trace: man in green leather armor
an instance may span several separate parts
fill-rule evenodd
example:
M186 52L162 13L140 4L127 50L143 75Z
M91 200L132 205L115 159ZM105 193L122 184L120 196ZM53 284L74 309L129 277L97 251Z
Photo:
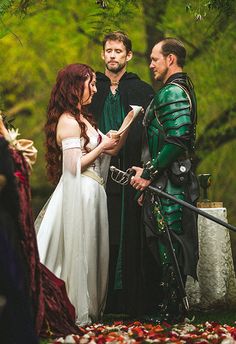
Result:
M154 78L162 82L163 86L157 93L147 109L143 123L146 130L150 158L143 168L133 167L137 173L131 180L131 186L142 192L150 184L157 187L181 200L195 204L199 194L197 180L192 170L192 160L194 149L197 113L196 108L196 99L192 82L183 70L186 55L186 51L183 45L179 40L172 38L166 38L155 45L152 51L150 67L154 74ZM188 274L196 280L196 269L198 258L198 243L196 215L186 208L168 199L160 198L156 195L145 191L138 201L143 207L143 215L145 231L145 240L149 248L143 256L149 255L149 263L155 261L156 265L155 271L152 270L146 278L147 287L152 285L156 288L152 293L148 292L146 311L154 314L156 320L179 320L184 314L184 308L182 302L180 290L169 246L167 241L165 228L168 226L184 285Z

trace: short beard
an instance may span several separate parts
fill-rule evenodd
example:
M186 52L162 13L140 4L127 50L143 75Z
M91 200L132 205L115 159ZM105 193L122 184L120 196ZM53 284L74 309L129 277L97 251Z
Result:
M122 64L118 64L118 66L114 67L110 67L109 64L106 64L106 69L115 74L117 74L123 69L126 67L126 63Z
M162 82L163 83L165 79L167 74L168 74L168 68L166 68L165 71L164 71L158 76L157 76L156 80Z

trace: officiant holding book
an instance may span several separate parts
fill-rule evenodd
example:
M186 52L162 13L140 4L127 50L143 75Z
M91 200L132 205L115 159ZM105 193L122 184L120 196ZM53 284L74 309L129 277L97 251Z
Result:
M108 297L105 313L126 313L134 317L139 311L137 302L140 297L139 285L140 269L141 221L141 209L134 199L135 195L135 191L131 186L125 188L112 181L109 174L106 190L107 196L109 227L109 242L110 256ZM105 64L105 73L96 72L97 84L97 92L94 96L89 109L96 119L100 130L105 133L109 132L112 129L118 129L127 113L131 110L130 105L139 105L145 110L154 94L152 87L142 80L135 74L126 71L128 62L132 59L132 44L127 35L119 31L108 33L104 38L103 43L102 58ZM117 156L111 158L111 165L123 170L125 170L131 166L141 166L141 156L143 129L142 126L143 114L139 115L130 128L126 142L124 146Z

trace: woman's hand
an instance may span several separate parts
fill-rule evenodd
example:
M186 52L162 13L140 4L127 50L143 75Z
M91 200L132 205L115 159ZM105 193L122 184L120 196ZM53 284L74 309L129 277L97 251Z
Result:
M120 134L117 134L118 131L116 130L111 130L105 135L108 136L110 138L120 138Z
M106 136L104 136L103 135L102 140L101 144L100 144L104 152L105 152L112 149L118 145L120 137L114 138Z

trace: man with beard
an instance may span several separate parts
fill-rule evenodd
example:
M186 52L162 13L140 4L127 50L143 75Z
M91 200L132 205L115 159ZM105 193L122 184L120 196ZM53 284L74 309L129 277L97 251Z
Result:
M138 299L140 295L139 289L140 263L140 249L141 241L140 223L141 210L134 200L135 192L131 187L123 187L112 181L109 174L106 188L108 200L109 230L110 246L109 286L106 313L127 313L131 315L136 315L138 311ZM102 59L105 61L105 74L97 72L97 94L94 95L90 109L97 121L99 129L104 133L108 132L112 129L118 129L127 113L130 111L129 105L138 105L146 109L154 93L152 87L143 81L135 74L126 71L128 61L132 60L132 44L127 35L119 31L107 34L104 38L103 43ZM140 115L131 126L126 142L123 148L116 157L112 158L111 165L123 170L125 170L132 165L141 166L142 133L143 135L142 123L143 115Z
M192 159L194 152L194 146L197 116L196 99L192 83L187 74L182 72L185 61L186 51L183 45L179 40L172 38L166 38L155 45L152 51L150 68L153 72L155 79L161 81L164 85L156 94L145 115L144 119L150 155L150 160L145 164L143 169L134 166L137 174L131 178L131 185L137 190L143 191L150 184L163 190L179 199L184 200L194 205L198 197L198 182L192 171ZM198 245L196 219L195 213L168 199L159 198L156 194L149 193L139 197L139 204L143 203L145 231L149 249L153 256L153 261L156 261L156 271L150 276L151 280L154 275L159 276L159 285L155 291L157 298L150 300L151 306L148 311L153 312L156 320L177 321L184 315L184 310L180 287L174 263L166 233L166 226L169 229L183 282L185 283L187 274L196 279L196 269L198 257Z

